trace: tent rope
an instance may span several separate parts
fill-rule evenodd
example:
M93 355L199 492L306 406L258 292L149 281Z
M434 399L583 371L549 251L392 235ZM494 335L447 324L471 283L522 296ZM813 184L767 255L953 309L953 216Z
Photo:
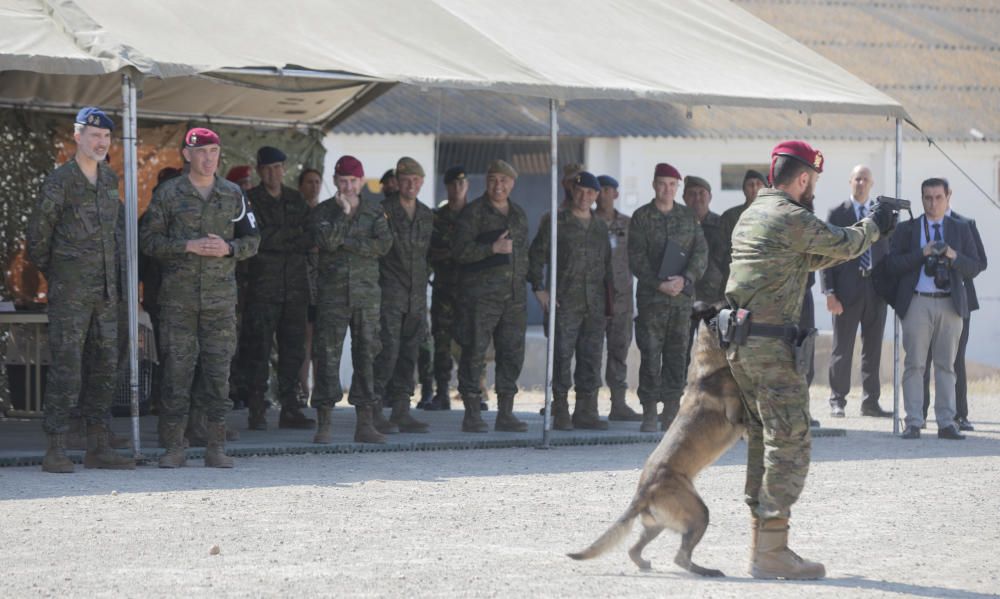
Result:
M928 135L916 124L911 120L905 119L906 122L920 133L925 138L929 145L935 148L978 190L982 193L982 194L995 208L1000 209L1000 204L968 173L942 148L938 145L936 141Z

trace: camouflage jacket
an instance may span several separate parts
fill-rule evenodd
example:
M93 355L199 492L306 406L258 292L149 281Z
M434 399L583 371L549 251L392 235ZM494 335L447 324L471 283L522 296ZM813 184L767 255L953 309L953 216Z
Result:
M672 239L686 251L688 260L684 275L691 283L697 282L704 273L707 263L707 247L701 227L690 209L676 201L669 213L664 214L657 207L654 200L638 209L633 213L629 226L628 243L629 265L638 282L636 295L639 308L658 305L666 305L693 301L692 297L684 293L671 297L657 290L661 282L658 275L668 239Z
M612 272L611 253L607 224L594 214L586 225L575 217L570 209L564 208L557 212L558 253L556 270L557 298L558 306L576 310L581 309L589 313L604 313L609 291L613 295L614 284ZM527 278L534 290L548 289L548 280L543 274L550 257L550 216L547 212L541 220L538 231L529 249L529 268Z
M460 212L455 212L446 204L434 210L434 219L429 258L434 274L433 286L435 293L442 293L448 296L453 296L457 294L461 271L460 267L452 257L455 229Z
M90 183L75 160L71 159L46 177L41 189L39 201L29 220L27 235L28 258L47 277L51 289L64 285L69 289L102 291L105 298L119 299L124 239L124 210L119 199L118 179L113 170L104 163L98 163L97 186Z
M510 200L508 214L504 215L492 206L488 198L484 195L468 204L459 215L456 225L454 245L452 253L454 260L462 267L461 282L462 293L471 298L490 297L500 300L525 301L525 283L528 267L529 230L526 215L518 205ZM507 229L513 242L513 252L509 255L494 255L492 249L492 238Z
M206 201L186 176L179 176L159 186L140 224L140 249L161 263L162 279L158 302L162 306L181 307L195 310L236 304L237 296L235 269L237 261L247 259L256 253L260 240L258 233L236 237L236 222L249 216L243 193L235 184L216 176L214 185ZM186 251L187 241L205 237L210 234L217 235L231 244L233 255L224 257L202 257Z
M628 230L630 218L615 210L613 221L607 223L611 253L611 260L615 294L612 310L613 314L632 314L634 309L633 276L628 264Z
M731 306L748 309L752 314L752 322L793 325L798 324L809 272L832 266L860 255L879 237L878 226L868 217L855 225L843 228L827 224L779 190L766 187L759 193L757 198L741 217L734 231L731 271L725 294Z
M339 305L348 308L379 308L381 299L379 283L379 259L389 251L394 241L383 211L377 203L361 200L354 214L346 217L337 201L332 198L319 204L310 214L307 227L313 241L319 249L318 281L319 298L318 303Z
M308 204L297 190L282 185L280 197L276 198L270 195L263 185L259 185L246 193L255 215L260 232L260 244L257 254L247 262L247 303L258 303L307 302L309 295L306 256L313 245L304 228L309 209Z
M387 219L393 240L391 249L380 259L379 280L382 291L382 304L400 308L407 313L426 312L429 274L428 256L433 228L434 217L431 209L417 200L412 221L400 202L399 196L382 200L381 206Z
M727 246L721 226L721 220L719 215L710 211L701 223L703 233L708 250L708 258L705 272L695 285L695 299L711 303L723 300L725 288L729 272L729 263L727 253Z
M732 259L732 236L736 225L740 217L750 204L745 203L740 205L732 207L723 212L720 218L720 226L725 244L724 253L724 258L727 264L731 263Z

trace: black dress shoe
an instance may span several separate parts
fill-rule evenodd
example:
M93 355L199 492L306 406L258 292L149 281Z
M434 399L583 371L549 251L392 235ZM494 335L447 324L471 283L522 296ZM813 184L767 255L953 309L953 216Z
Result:
M967 418L963 417L959 417L955 419L956 425L960 431L975 431L974 426L969 422Z
M919 439L921 435L920 428L915 426L907 426L901 436L902 439Z
M861 416L887 418L892 417L893 413L890 411L883 410L878 404L868 405L863 404L861 408Z
M821 427L821 423L817 420L813 418L810 418L810 427L814 428L818 428Z
M845 418L845 411L843 406L835 405L831 405L831 417L838 418Z
M965 435L960 434L958 430L955 426L947 426L949 427L942 428L938 430L937 435L939 439L956 440L963 440L966 438Z

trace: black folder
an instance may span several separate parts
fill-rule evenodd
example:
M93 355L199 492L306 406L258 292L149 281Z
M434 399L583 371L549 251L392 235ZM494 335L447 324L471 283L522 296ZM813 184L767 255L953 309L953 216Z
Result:
M484 259L476 262L463 265L463 270L467 272L475 272L498 266L506 265L510 263L510 254L494 254ZM491 244L495 242L508 229L496 229L498 230L485 231L477 235L475 239L476 243Z
M678 244L671 239L667 239L658 273L659 280L665 280L670 277L683 274L688 262L687 252Z

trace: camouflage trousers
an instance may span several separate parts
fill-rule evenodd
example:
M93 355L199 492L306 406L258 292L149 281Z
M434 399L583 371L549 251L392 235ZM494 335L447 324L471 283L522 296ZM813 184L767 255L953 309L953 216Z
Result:
M409 400L414 390L414 374L420 346L426 337L426 312L422 310L418 312L404 312L398 307L382 305L380 319L380 328L381 350L375 358L374 367L374 389L375 397L380 398L389 406L398 400Z
M481 391L480 382L485 370L486 356L492 339L495 352L495 390L499 397L513 397L518 391L517 383L524 361L527 312L526 304L522 301L482 297L469 299L463 306L461 313L461 330L460 341L462 349L458 373L459 391L464 398L480 397Z
M635 320L635 338L641 356L637 394L642 404L662 402L669 408L676 410L686 382L686 369L691 301L678 301L667 305L660 304L648 307L640 307L638 316Z
M749 413L747 420L748 448L745 499L753 512L762 519L789 517L791 507L801 494L809 468L811 444L808 390L804 376L796 372L791 345L779 339L750 337L746 345L729 349L727 357Z
M425 315L422 337L419 346L419 351L417 363L418 380L423 384L431 384L434 380L434 349L433 338L429 331L429 328L426 316Z
M51 357L44 397L44 431L49 434L68 432L70 412L82 398L81 414L87 423L103 422L113 401L117 380L118 340L118 301L104 299L101 292L81 293L77 290L62 289L58 282L51 287L48 309L48 340ZM86 374L84 370L84 348L86 347Z
M317 317L314 326L313 352L315 364L314 385L311 402L314 407L331 407L344 397L339 373L345 335L350 327L353 374L348 399L351 405L370 405L375 397L373 367L374 361L381 349L379 316L379 306L351 308L339 303L325 303L321 301L317 306Z
M627 359L633 336L633 317L630 309L616 313L606 319L605 331L607 346L607 359L605 373L606 385L613 390L626 390L628 386L627 381Z
M264 395L268 388L272 343L277 339L278 362L277 367L277 396L282 406L296 405L297 401L298 375L305 358L303 339L307 318L308 303L287 301L282 303L260 303L248 304L244 310L240 336L240 367L243 379L250 394Z
M600 371L604 342L606 319L603 308L597 311L588 311L584 306L568 308L564 299L556 312L552 390L554 396L566 397L572 383L578 396L597 392L601 385ZM571 372L571 364L575 354L576 359L575 372Z
M431 320L431 332L433 339L433 363L434 379L439 389L447 388L451 381L453 368L452 349L452 342L454 338L456 319L455 300L451 295L434 290L430 312Z
M232 405L228 395L230 363L236 348L236 325L235 306L230 306L197 309L173 306L161 306L159 347L163 371L161 394L162 409L160 419L169 425L181 423L187 416L193 401L205 412L209 423L223 422Z

